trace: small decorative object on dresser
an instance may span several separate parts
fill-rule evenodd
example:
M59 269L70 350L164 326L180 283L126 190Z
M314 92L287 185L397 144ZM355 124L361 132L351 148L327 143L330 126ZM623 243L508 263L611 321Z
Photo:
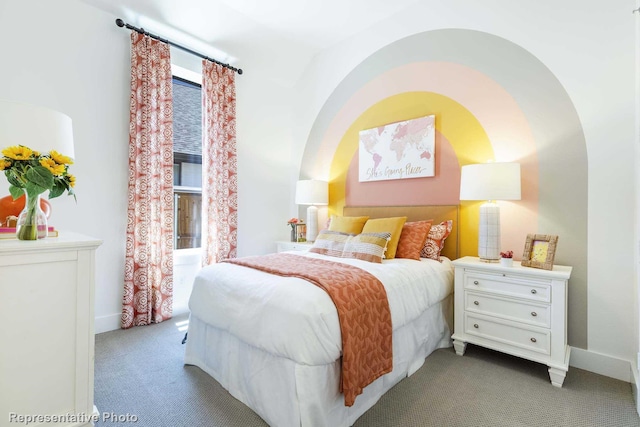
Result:
M512 267L513 265L513 251L509 250L510 251L500 252L501 259L500 260L501 265L507 267Z
M567 344L567 326L566 321L568 286L572 266L555 266L550 271L525 268L518 262L508 269L498 264L485 263L474 257L465 257L452 261L455 267L454 292L454 332L452 336L456 353L461 356L465 353L467 342L547 365L552 385L561 387L569 367L570 348Z
M526 241L521 265L524 266L549 270L553 269L553 265L558 238L559 237L554 235L532 234L528 234Z

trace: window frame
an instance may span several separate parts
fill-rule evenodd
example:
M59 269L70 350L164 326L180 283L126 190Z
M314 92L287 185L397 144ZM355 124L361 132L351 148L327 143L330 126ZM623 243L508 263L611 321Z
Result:
M178 233L178 210L177 197L178 193L189 193L202 195L202 188L173 184L174 206L174 229L173 233L174 251L180 254L185 254L189 252L198 251L202 250L202 239L199 247L183 248L177 249ZM201 74L192 71L181 67L172 63L172 78L190 85L202 88L202 78ZM178 166L178 173L181 174L182 167L182 163L191 163L202 164L202 154L198 155L193 154L177 153L173 152L174 174L176 165ZM176 164L176 160L179 162Z

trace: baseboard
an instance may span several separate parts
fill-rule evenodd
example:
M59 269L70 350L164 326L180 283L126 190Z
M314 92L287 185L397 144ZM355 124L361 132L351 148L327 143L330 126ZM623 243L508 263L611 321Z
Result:
M638 398L639 382L639 378L637 366L633 363L631 363L631 376L632 382L631 380L632 391L637 412L640 416L640 402Z
M631 367L632 363L629 361L575 347L572 347L571 352L570 366L627 382L631 382Z
M112 314L112 315L96 317L94 321L94 326L95 334L106 332L114 330L120 329L121 325L121 313Z

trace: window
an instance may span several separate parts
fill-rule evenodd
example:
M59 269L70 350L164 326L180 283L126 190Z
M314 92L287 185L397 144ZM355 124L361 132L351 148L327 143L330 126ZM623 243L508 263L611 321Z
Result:
M174 70L173 85L173 94L174 180L174 249L201 248L202 184L202 114L201 85L177 76Z

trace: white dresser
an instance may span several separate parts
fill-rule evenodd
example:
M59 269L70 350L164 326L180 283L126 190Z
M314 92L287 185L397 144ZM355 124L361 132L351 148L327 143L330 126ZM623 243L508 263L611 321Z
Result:
M31 417L29 426L92 426L91 417L98 417L94 402L94 307L95 251L102 242L97 239L73 233L60 232L60 237L43 239L38 241L0 240L0 425L25 425L26 417ZM56 425L50 421L59 421Z
M504 267L497 263L480 262L477 257L464 257L453 261L455 272L455 288L454 347L458 355L464 354L468 342L548 365L551 382L554 386L561 387L569 367L570 348L567 344L567 304L568 282L572 268L567 266L554 266L553 271L520 266L520 262L514 262L513 267Z

